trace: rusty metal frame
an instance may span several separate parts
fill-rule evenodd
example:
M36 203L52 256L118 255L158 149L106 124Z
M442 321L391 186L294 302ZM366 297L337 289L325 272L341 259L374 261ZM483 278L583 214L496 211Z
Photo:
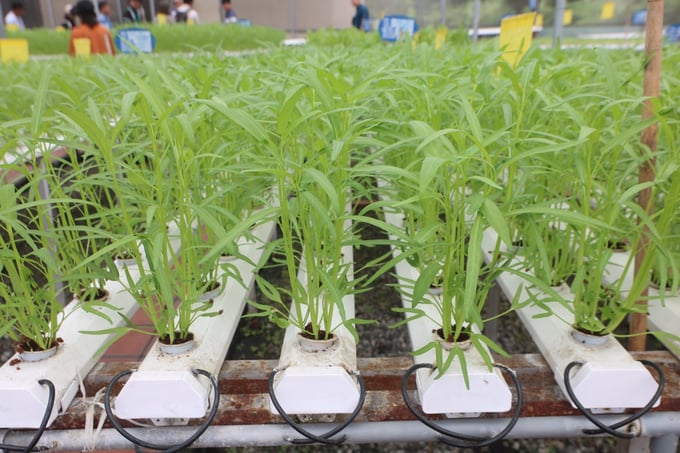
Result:
M213 424L195 446L216 447L254 445L283 445L297 436L278 416L271 413L267 393L267 376L277 363L273 360L242 360L225 362L218 377L222 398ZM436 433L416 421L403 402L400 389L403 372L414 363L411 357L358 359L358 367L366 383L367 397L364 407L354 423L347 428L348 443L412 441L436 440ZM563 396L547 364L540 354L525 354L497 360L516 371L524 389L525 400L520 421L508 438L553 437L583 437L582 429L593 427ZM647 437L680 436L680 362L666 351L633 352L634 358L654 361L662 368L667 378L667 383L660 406L631 427L637 435ZM48 444L58 450L81 449L84 437L85 415L88 405L80 398L76 398L68 411L57 419L43 437L42 445ZM134 368L137 362L100 362L84 381L87 394L92 395L107 384L114 375L123 370ZM464 420L447 420L441 417L440 423L452 426L459 430L482 434L493 431L507 421L505 414ZM162 436L166 441L181 440L184 432L192 431L193 427L151 428L137 428L128 424L142 436ZM130 444L107 424L98 441L98 448L128 448ZM31 432L13 431L4 433L5 442L21 443L22 438L30 436ZM324 429L323 424L309 424L310 429ZM415 394L415 384L411 381L411 389ZM613 421L619 416L611 415Z

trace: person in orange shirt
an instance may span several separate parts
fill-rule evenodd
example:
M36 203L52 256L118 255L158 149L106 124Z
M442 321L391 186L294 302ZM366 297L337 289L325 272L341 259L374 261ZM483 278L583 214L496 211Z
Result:
M72 14L79 19L79 24L74 27L71 31L69 46L69 55L75 55L75 47L74 40L80 38L86 38L90 40L90 54L104 54L115 55L115 47L109 30L104 26L98 23L94 5L90 0L79 0L72 10Z

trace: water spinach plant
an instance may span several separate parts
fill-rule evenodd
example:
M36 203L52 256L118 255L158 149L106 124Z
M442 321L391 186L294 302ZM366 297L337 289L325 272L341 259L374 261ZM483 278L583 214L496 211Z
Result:
M61 290L59 267L54 255L54 238L47 227L50 205L38 195L37 181L41 178L35 178L20 190L12 184L5 184L0 187L0 216L2 220L0 234L0 335L8 335L15 342L18 352L45 350L58 346L58 329L65 317L60 299Z
M396 203L403 211L406 225L415 225L415 234L405 233L406 243L399 246L406 252L402 255L418 266L419 275L410 288L400 288L410 296L411 306L394 309L407 315L401 324L427 316L439 327L436 331L439 340L435 339L413 353L418 355L434 349L438 374L443 375L457 357L467 380L465 352L466 344L472 344L481 354L488 366L492 367L492 359L487 348L506 356L502 348L482 333L484 322L483 309L490 289L500 272L510 270L508 257L500 253L501 243L511 243L508 226L496 202L502 188L494 183L493 167L486 157L482 141L473 142L464 130L455 128L435 130L424 122L412 121L411 126L415 144L413 174L410 179L413 195ZM484 265L482 257L482 239L484 230L490 227L499 232L500 238L493 253L493 261ZM410 184L404 177L392 182L396 193L405 194L404 183ZM425 306L434 307L434 311L424 310Z
M361 151L369 121L361 117L366 113L360 106L362 85L353 88L349 82L326 66L313 63L287 78L284 91L276 94L281 97L279 105L274 106L276 130L252 129L266 144L266 161L271 168L260 167L252 170L270 175L274 181L273 186L278 198L275 206L281 237L271 244L263 258L263 263L270 258L279 260L286 270L289 287L276 286L260 277L256 277L260 288L273 304L252 303L259 311L253 316L265 316L281 327L293 325L305 336L315 339L329 339L341 325L359 341L355 325L367 321L347 317L342 298L359 290L361 280L353 277L352 264L343 254L343 249L361 243L356 233L356 223L362 219L352 214L355 197L363 195L363 189L357 178L361 171L351 160Z
M125 326L100 333L115 332L119 337L130 329L159 336L162 342L173 344L191 339L191 325L200 317L220 315L220 311L212 309L212 301L201 296L209 289L224 288L227 278L241 280L233 264L221 261L221 255L226 251L237 257L236 239L245 234L252 223L237 222L242 214L236 207L215 204L225 200L220 191L229 191L235 187L223 177L232 173L233 157L227 154L230 150L219 146L221 136L208 116L212 110L192 101L177 66L163 75L157 74L152 63L146 63L147 72L127 71L111 75L112 85L128 93L125 114L117 120L115 132L130 140L121 153L109 142L99 154L102 160L101 165L111 177L115 203L106 212L118 216L120 233L127 239L126 245L134 245L135 267L125 266L121 269L121 280L151 321L152 329L137 326L129 319L125 318ZM95 126L78 116L78 124L88 126L89 136L100 137ZM253 200L253 195L240 190L244 200ZM231 238L229 243L217 242L217 238Z
M517 166L532 177L526 181L519 196L522 201L510 209L512 217L525 219L521 228L524 262L537 278L534 282L547 296L546 301L557 301L573 313L573 319L565 320L579 330L589 333L603 335L615 332L631 313L644 313L645 306L637 303L649 283L651 259L662 259L658 240L665 235L661 214L651 216L637 204L637 196L643 190L655 186L658 182L638 183L638 171L643 162L651 157L640 141L641 131L649 125L638 120L642 99L621 81L622 74L631 72L629 67L618 72L610 69L626 62L612 61L609 53L595 52L593 58L580 66L583 73L575 75L590 87L587 93L576 84L541 96L544 110L554 113L537 119L533 127L542 132L541 140L515 157ZM632 287L627 287L623 279L606 284L606 275L615 248L622 247L632 252L622 275L632 275L636 251L643 242L648 244L646 257L633 277ZM568 279L571 290L568 300L552 287ZM562 133L557 134L553 123L559 116ZM562 63L566 72L572 63ZM541 305L551 314L549 305Z

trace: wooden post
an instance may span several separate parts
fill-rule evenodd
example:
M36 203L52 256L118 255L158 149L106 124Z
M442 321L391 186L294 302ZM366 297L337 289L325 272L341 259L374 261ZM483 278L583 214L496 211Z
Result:
M659 97L662 54L664 0L648 0L645 46L645 57L648 62L645 68L643 93L646 99L644 103L642 117L643 121L648 119L654 115L652 100ZM658 123L653 123L642 131L642 143L647 146L652 153L656 152L657 142ZM646 314L631 314L630 333L635 334L646 332L647 327L647 319ZM652 157L642 164L639 174L639 182L654 181L655 158ZM642 238L636 251L635 272L637 273L649 243L649 236L645 228ZM638 199L639 204L649 214L654 208L651 188L640 192ZM640 335L629 338L629 350L637 351L644 350L646 346L646 335ZM646 288L641 297L646 299L648 292ZM638 303L646 304L645 300Z

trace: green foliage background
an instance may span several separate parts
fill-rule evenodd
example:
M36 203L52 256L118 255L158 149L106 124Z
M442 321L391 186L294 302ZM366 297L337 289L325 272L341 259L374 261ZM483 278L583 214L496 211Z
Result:
M610 25L625 25L634 11L646 8L647 0L615 0L615 17L608 20L599 19L603 4L610 0L566 0L567 7L573 10L573 26ZM438 0L365 0L373 18L378 19L387 14L405 14L417 18L421 26L429 26L441 24L442 1ZM510 13L519 13L529 11L528 0L481 0L481 26L498 26L503 15ZM472 25L474 0L444 0L445 22L448 27L468 27ZM680 22L680 0L665 0L665 24ZM544 23L548 26L553 24L555 0L539 0L539 11L544 14Z
M227 26L220 24L207 24L195 26L178 25L174 26L148 26L156 40L156 52L187 52L201 50L209 50L238 51L261 48L279 44L285 37L285 31L264 27L255 27ZM49 29L31 29L25 31L8 33L8 38L23 38L28 40L29 46L30 55L49 55L66 54L68 50L69 32ZM114 37L120 27L113 30Z

